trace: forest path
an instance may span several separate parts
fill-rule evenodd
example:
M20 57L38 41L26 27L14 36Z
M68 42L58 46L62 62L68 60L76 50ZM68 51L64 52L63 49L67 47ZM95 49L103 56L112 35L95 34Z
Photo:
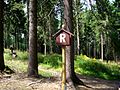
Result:
M39 66L39 70L42 70L49 73L52 73L52 77L42 77L38 79L32 78L27 78L27 74L25 73L17 73L9 75L3 75L3 77L0 73L0 90L61 90L61 72L58 72L51 69L47 69L40 67ZM92 88L90 88L83 86L77 86L77 90L118 90L118 87L120 83L120 81L112 81L106 80L90 77L85 76L81 75L78 75L78 77L88 86ZM67 90L73 90L68 87L67 86Z
M106 80L92 77L85 76L78 74L77 75L84 83L84 84L88 86L89 87L81 86L82 85L77 86L77 90L118 90L118 88L120 85L120 81L114 80ZM41 70L52 73L53 76L56 76L60 78L61 77L61 73L59 72L54 71L56 70L48 70L50 69L46 70L45 68L39 67L39 70Z
M114 90L118 90L119 84L120 86L120 81L112 80L105 80L97 78L84 76L82 75L78 75L78 76L84 83L86 85L92 88L83 87L83 86L78 86L78 90ZM80 89L81 87L83 88L81 89Z

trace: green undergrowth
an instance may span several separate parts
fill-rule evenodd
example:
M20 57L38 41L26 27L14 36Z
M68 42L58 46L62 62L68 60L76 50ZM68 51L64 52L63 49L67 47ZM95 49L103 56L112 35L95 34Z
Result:
M28 59L28 52L24 51L22 51L22 52L17 50L16 52L17 56L16 58L12 58L11 53L12 52L8 49L5 49L4 54L5 61L6 60L18 60L27 61Z
M84 55L81 55L76 57L75 66L76 72L81 73L81 74L91 76L100 78L110 80L120 80L120 66L115 63L109 63L101 62L101 61L97 59L93 59L89 58Z
M5 49L4 53L5 65L7 66L11 69L16 73L22 73L20 72L26 73L27 72L28 64L28 53L26 52L15 51L17 52L17 57L16 58L12 58L11 54L9 49ZM46 77L52 77L52 73L41 70L38 71L41 76ZM46 66L48 65L44 64L43 63L43 68L44 66L47 70ZM51 67L50 65L49 67ZM40 67L40 64L39 65Z
M20 72L25 73L27 72L28 65L27 61L17 60L5 60L5 62L6 66L7 66L11 69L16 73L22 73ZM46 77L52 77L52 73L41 70L38 71L41 76Z
M84 55L80 55L75 57L75 71L80 74L84 75L91 76L104 79L111 80L120 80L120 66L118 64L114 63L109 63L101 62L100 60L96 59L92 59ZM14 69L17 71L27 72L28 62L27 64L28 60L28 54L27 52L23 52L17 51L17 58L13 59L12 58L10 54L9 50L5 50L4 56L5 58L5 64ZM62 64L62 60L61 55L57 54L47 55L46 56L42 54L39 53L38 56L38 60L39 66L40 66L46 69L52 69L59 70L60 72ZM53 74L43 71L44 70L39 70L39 73L44 76L47 77L51 76Z
M62 62L61 55L55 54L49 55L45 55L47 56L40 54L38 54L38 62L42 64L48 65L49 67L56 68L60 68L62 64Z
M7 66L17 73L26 72L27 72L27 66L28 68L27 63L28 62L24 62L20 60L5 60L5 65Z
M48 72L41 70L40 69L38 73L42 76L45 77L52 77L53 76L51 72Z

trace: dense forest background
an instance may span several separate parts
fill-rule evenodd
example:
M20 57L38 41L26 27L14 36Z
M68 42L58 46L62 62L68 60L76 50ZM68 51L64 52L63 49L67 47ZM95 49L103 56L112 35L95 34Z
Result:
M120 57L120 50L119 52L120 44L120 4L120 0L0 0L0 59L0 78L4 78L4 75L14 73L19 74L18 72L27 73L27 77L43 78L41 70L43 67L47 67L43 71L45 72L46 70L51 72L50 68L54 69L54 70L58 69L62 70L61 78L64 78L64 86L66 82L74 90L76 90L76 85L81 85L86 86L79 74L89 76L110 80L120 80L120 69L119 65ZM62 29L66 30L65 32L72 33L70 38L71 42L69 46L64 46L61 52L61 46L56 45L55 38L55 33ZM53 75L53 79L55 77L59 78L60 76ZM117 88L119 82L115 84ZM61 55L62 52L62 57ZM47 76L50 77L52 76Z
M73 10L74 16L73 14L74 20L73 19L74 27L74 32L75 54L80 54L87 55L88 57L105 59L106 60L118 60L120 55L120 49L119 51L120 45L120 16L120 1L118 0L113 1L105 0L95 0L97 1L91 0L74 0L73 5ZM50 53L60 53L61 51L60 47L55 44L55 39L51 36L60 29L61 29L63 22L63 9L64 9L62 0L46 0L40 1L38 0L37 19L38 23L37 24L37 36L38 40L37 41L37 45L38 51L45 54ZM27 13L28 2L24 0L5 0L4 5L5 5L4 12L4 47L9 49L12 45L15 49L22 50L28 50L28 11Z

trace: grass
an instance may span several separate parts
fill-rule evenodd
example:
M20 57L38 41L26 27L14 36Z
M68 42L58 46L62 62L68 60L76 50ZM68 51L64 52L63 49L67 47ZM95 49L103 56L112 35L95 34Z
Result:
M76 56L75 61L75 70L76 72L81 74L84 75L96 77L109 80L120 80L120 66L118 64L114 63L109 63L101 62L97 59L92 59L84 55L79 55L81 56ZM5 64L7 65L14 70L18 72L27 72L27 68L28 64L27 66L28 62L27 64L28 58L28 54L27 52L23 52L17 51L17 53L18 57L13 60L12 59L10 53L10 51L9 50L5 50L4 56L5 58ZM62 65L60 64L62 64L61 59L61 55L56 54L48 55L46 56L39 53L38 56L38 58L39 66L44 67L46 69L52 69L50 68L57 70L61 71L60 70ZM42 71L44 70L39 70L39 73L45 77L49 77L53 75L52 74L48 72Z
M52 77L52 73L41 70L39 70L39 74L44 77Z
M27 52L23 52L17 51L17 58L13 59L12 60L12 56L10 54L10 50L9 49L5 49L4 56L5 61L5 65L7 66L17 73L25 72L26 73L27 72L28 64L28 53ZM40 72L38 73L44 77L51 77L52 75L52 73L41 70L37 71ZM44 67L46 67L45 65Z
M80 73L84 75L92 76L104 79L111 80L120 80L120 66L114 63L108 63L102 62L98 60L88 58L86 59L82 58L86 56L80 55L82 56L77 56L76 60L75 63L76 61L75 66L76 72Z
M48 65L53 68L57 68L61 67L62 63L61 60L62 62L61 55L56 54L48 55L44 56L46 55L41 55L39 52L38 57L38 62L43 64Z
M28 68L27 63L28 62L24 62L20 60L5 60L5 64L13 70L18 73L23 72L27 72L27 66Z

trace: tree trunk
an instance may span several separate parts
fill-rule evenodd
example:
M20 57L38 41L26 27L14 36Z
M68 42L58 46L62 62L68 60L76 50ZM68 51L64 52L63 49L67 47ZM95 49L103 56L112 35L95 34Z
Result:
M80 52L80 41L79 36L80 38L79 34L79 30L78 26L79 28L78 23L78 19L76 20L77 24L77 53L79 56Z
M37 53L37 0L30 0L29 3L29 57L28 72L28 76L33 77L37 77L38 75L38 68Z
M86 41L86 54L89 58L89 43L90 42Z
M45 36L44 41L44 54L46 57L47 53L47 45L46 42L47 44L46 38Z
M67 83L73 87L75 90L74 84L78 84L79 82L79 85L81 81L78 79L74 71L74 39L72 36L71 42L71 46L66 46L66 79ZM64 0L64 22L66 26L67 31L71 31L69 32L73 33L73 21L72 23L73 19L73 14L72 9L73 11L72 6L72 0Z
M103 61L103 33L101 33L101 61Z
M75 11L76 10L75 14L76 18L76 25L77 37L77 55L81 54L80 53L80 45L79 32L79 22L78 13L77 9L78 11L77 4L80 2L77 0L75 0L75 9L76 7Z
M4 49L3 40L3 10L4 6L3 8L4 4L3 6L4 1L2 0L0 0L0 71L3 71L5 68L4 61L4 57L3 53Z
M43 30L44 40L44 53L45 57L47 53L47 43L46 36L47 38L46 33L46 27L44 25L44 32Z
M61 18L60 19L60 28L62 28L63 22L63 8L62 10L63 6L62 8L63 4L63 0L59 0L61 8L60 11Z
M96 40L94 38L94 58L96 58Z
M27 30L26 32L26 50L30 49L29 48L29 33L28 35L29 29L29 0L27 0L27 20L28 18L27 27L28 32Z
M5 31L4 36L5 36L4 39L4 48L7 48L7 40L8 36L7 33L7 29L4 29L4 33Z
M49 15L49 51L51 55L53 53L52 48L53 47L52 44L52 36L51 23L51 17Z
M14 49L17 49L17 27L15 27L15 33L14 31L15 35L15 44Z
M91 57L91 44L90 46L91 43L89 41L88 46L88 56Z

